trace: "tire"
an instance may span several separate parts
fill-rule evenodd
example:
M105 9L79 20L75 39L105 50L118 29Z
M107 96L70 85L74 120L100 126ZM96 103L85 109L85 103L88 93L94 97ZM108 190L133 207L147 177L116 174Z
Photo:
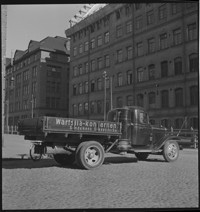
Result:
M39 152L37 149L38 152L39 153L35 153L35 148L38 148L36 149L41 148L41 146L39 145L34 145L34 143L31 147L29 152L30 156L30 157L33 161L37 161L41 160L42 156L43 152L42 154L42 149L39 149Z
M95 141L87 141L89 142L85 142L81 143L77 149L76 153L77 163L80 167L89 170L94 169L101 166L103 164L104 160L104 150L101 144Z
M177 142L173 140L168 140L170 141L166 141L165 145L164 143L163 152L163 156L166 162L173 162L177 160L179 155L179 146Z
M54 160L59 164L63 166L68 165L74 164L73 163L75 160L75 156L72 152L69 156L69 154L54 154L53 157L54 155Z
M76 150L75 157L75 162L77 165L77 166L81 167L80 161L79 152L81 148L85 143L86 142L83 142L79 144Z
M135 153L135 155L139 161L140 159L141 161L146 160L149 155L149 153L143 153L145 152L141 153Z

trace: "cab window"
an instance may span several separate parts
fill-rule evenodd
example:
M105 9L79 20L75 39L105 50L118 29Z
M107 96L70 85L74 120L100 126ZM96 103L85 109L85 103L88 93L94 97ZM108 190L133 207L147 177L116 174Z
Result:
M147 124L148 122L147 114L142 112L139 112L139 123L143 124Z

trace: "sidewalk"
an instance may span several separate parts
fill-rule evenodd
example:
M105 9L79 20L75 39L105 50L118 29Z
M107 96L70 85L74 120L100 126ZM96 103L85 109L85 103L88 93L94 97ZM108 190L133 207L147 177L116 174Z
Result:
M24 140L24 136L15 135L5 134L3 136L4 142L3 140L2 153L2 157L3 159L8 158L21 158L20 154L26 154L25 158L28 158L29 156L29 151L31 144L31 142L27 140Z

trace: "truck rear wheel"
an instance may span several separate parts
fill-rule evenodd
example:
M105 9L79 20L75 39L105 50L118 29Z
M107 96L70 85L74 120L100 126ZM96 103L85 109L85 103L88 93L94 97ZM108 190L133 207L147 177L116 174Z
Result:
M178 159L179 153L179 146L177 142L173 140L168 140L170 141L166 141L166 143L164 145L163 152L163 156L165 160L165 161L170 162L176 161Z
M54 155L54 160L59 164L63 166L72 164L75 160L75 156L72 152L72 154L54 154L53 157Z
M135 153L135 154L137 158L137 159L143 161L141 160L146 160L149 155L149 153Z
M100 166L101 166L104 161L104 150L101 144L95 141L87 141L89 142L85 142L81 143L77 149L76 154L76 160L78 165L83 168L88 170L96 168Z

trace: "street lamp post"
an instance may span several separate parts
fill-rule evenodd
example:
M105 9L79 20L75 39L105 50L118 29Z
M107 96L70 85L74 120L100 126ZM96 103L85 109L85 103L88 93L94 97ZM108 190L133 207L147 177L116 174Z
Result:
M106 119L106 85L107 75L106 71L103 72L104 84L104 122Z
M33 95L32 93L31 100L31 118L33 118L33 108L34 104L33 99Z

